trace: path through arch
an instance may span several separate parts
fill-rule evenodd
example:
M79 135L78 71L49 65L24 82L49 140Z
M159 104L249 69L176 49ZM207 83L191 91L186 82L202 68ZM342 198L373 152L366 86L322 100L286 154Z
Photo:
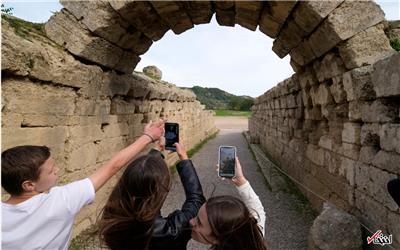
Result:
M214 195L219 195L226 194L238 196L238 195L233 185L227 181L222 181L218 178L215 170L215 166L217 161L217 151L219 145L233 145L237 147L238 152L245 175L260 198L264 206L266 213L266 239L268 249L307 249L307 240L309 229L312 225L313 217L308 213L301 213L296 208L297 198L290 194L283 192L271 192L268 187L259 167L252 154L243 133L247 128L247 119L233 118L216 118L216 124L220 131L216 137L205 144L192 158L194 164L202 184L206 198L210 197L213 190L214 184L216 187ZM178 208L184 202L184 192L177 174L173 175L173 185L162 210L162 214L166 215ZM209 247L190 240L188 250L204 250Z

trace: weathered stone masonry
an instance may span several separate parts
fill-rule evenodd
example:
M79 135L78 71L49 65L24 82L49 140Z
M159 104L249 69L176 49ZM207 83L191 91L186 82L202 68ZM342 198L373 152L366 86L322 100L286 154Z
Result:
M133 142L141 133L145 124L151 120L155 121L162 117L180 123L180 135L185 145L189 149L216 131L211 111L206 111L192 92L180 89L168 83L157 81L138 73L130 74L118 74L113 71L105 71L98 66L84 64L75 59L61 48L46 38L35 33L31 33L24 38L19 37L6 21L2 21L2 150L19 145L45 145L49 146L60 170L60 184L86 177L118 151ZM96 202L82 210L77 219L74 234L78 233L94 222L116 179L112 180L96 196ZM170 163L178 159L173 153L168 159Z
M363 10L350 9L350 3L344 2L327 16L318 27L310 35L306 36L298 47L287 45L285 53L290 53L296 74L286 80L256 99L249 125L252 140L261 144L264 150L279 164L281 168L307 188L299 187L316 208L320 211L323 201L309 190L311 190L342 209L356 215L362 223L374 232L380 229L386 234L393 234L393 247L400 247L400 211L386 190L386 183L400 174L400 54L392 51L383 32L383 25L378 11L367 17L360 16ZM301 8L292 12L293 25L302 25L296 18ZM361 30L359 25L366 25Z

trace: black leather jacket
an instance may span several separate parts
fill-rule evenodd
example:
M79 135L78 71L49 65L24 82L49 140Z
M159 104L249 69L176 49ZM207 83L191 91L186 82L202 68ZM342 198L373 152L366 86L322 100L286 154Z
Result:
M149 249L152 250L185 250L188 242L191 238L191 228L189 223L190 219L196 217L199 209L205 201L205 197L203 195L202 187L199 180L191 160L184 160L178 163L177 168L183 186L185 191L186 199L180 210L177 210L165 217L160 216L155 220L153 236L150 242Z

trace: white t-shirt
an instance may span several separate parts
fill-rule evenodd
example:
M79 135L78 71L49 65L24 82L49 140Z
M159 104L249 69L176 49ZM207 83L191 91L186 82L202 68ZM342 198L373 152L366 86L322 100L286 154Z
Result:
M51 250L68 249L69 242L71 235L74 218L81 208L93 201L95 196L95 191L92 182L88 178L62 186L56 187L50 189L49 193L43 193L36 195L25 201L16 205L2 203L2 250L25 250L42 249Z

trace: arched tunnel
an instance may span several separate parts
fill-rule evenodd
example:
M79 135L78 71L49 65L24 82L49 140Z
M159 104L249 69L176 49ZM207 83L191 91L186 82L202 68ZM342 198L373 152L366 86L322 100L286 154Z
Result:
M192 93L165 82L155 80L133 71L144 53L170 29L178 35L198 25L209 23L214 14L219 25L226 26L240 25L252 31L258 30L274 40L272 50L281 58L289 55L294 74L256 99L249 122L250 141L258 144L273 161L302 184L299 188L317 210L322 210L322 201L308 190L316 190L328 201L347 212L356 216L365 226L374 230L381 229L394 236L394 246L400 246L400 211L386 191L386 183L400 174L400 54L392 49L384 31L387 25L382 9L372 1L113 1L60 1L64 8L53 15L44 27L44 33L22 27L17 29L2 18L2 149L23 144L47 144L62 167L62 183L85 175L139 135L146 121L167 117L185 125L181 135L191 148L216 131L211 112L204 109ZM113 183L98 194L97 202L81 212L76 223L76 234L95 222L92 210L103 204Z

